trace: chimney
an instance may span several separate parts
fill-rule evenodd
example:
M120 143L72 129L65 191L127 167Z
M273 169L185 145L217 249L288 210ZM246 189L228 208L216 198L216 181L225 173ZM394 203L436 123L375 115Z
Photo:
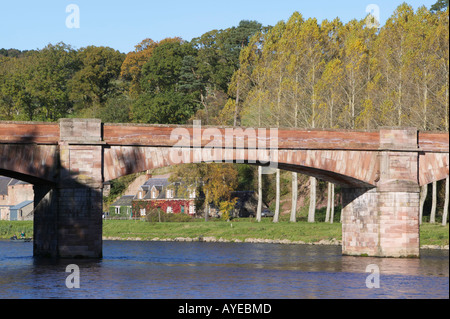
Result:
M150 170L147 170L146 173L147 179L153 178L152 177L152 173L151 175Z

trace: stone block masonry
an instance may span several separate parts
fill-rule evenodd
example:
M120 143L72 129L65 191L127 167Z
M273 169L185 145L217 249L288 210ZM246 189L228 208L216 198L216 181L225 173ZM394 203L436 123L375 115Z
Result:
M410 129L403 130L391 129L382 129L380 133L380 149L379 158L380 164L379 179L375 188L344 188L342 192L343 215L342 242L342 253L348 255L385 257L419 257L419 206L418 153L417 131Z
M102 258L102 205L103 169L103 151L101 131L101 121L92 119L62 119L60 123L60 140L58 144L60 161L59 181L50 191L48 197L35 213L35 229L38 237L35 246L34 254L64 258Z

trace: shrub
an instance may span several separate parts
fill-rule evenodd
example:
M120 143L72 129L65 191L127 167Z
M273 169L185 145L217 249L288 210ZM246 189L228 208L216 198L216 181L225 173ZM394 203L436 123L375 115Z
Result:
M190 215L183 213L174 214L172 213L167 213L159 209L155 208L156 209L152 209L147 213L146 217L146 221L149 222L153 223L162 222L188 222L193 221L193 219Z

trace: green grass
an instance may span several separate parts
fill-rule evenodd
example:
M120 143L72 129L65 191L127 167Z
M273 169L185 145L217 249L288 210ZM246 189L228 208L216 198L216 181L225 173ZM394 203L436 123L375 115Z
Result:
M449 245L449 223L445 226L438 224L429 224L423 223L420 227L420 241L421 245Z
M197 239L201 237L214 237L218 239L231 240L237 239L243 241L248 238L261 239L281 240L286 239L292 241L314 242L333 239L341 240L341 223L332 224L326 223L309 223L301 221L294 223L284 221L274 224L270 218L264 218L259 224L255 219L243 218L229 222L216 220L205 222L201 219L190 222L151 223L137 220L104 220L103 225L103 236L125 239L132 238L139 238L143 240L150 240L155 238L166 239L173 239L180 237ZM449 225L443 226L439 224L422 224L420 230L420 237L421 245L449 245ZM14 234L19 235L23 229L28 237L33 237L33 221L0 221L0 239L8 239Z
M221 238L227 240L233 240L237 239L242 241L248 238L280 240L285 239L292 241L297 241L314 242L323 239L341 238L341 224L333 224L317 223L309 224L301 222L296 223L282 222L276 224L271 222L271 219L264 219L259 223L254 220L247 219L245 220L241 219L229 222L223 221L208 221L210 222L199 221L191 222L151 223L140 221L118 220L108 220L104 222L103 229L103 236L110 237L127 238L138 237L144 240L150 240L154 238L167 239L173 239L177 237L191 238L196 239L200 237L212 237Z
M28 237L33 237L33 221L8 221L0 220L0 239L8 239L14 235L14 234L19 237L19 236L23 230L24 231L27 238Z

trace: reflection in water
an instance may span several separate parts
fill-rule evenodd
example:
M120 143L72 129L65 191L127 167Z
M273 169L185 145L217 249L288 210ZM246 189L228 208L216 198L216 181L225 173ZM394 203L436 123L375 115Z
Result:
M334 246L291 245L236 243L130 242L104 241L103 259L97 261L36 259L32 257L32 243L13 244L7 241L0 241L0 298L220 298L251 299L258 298L280 299L285 298L449 298L448 272L449 260L448 251L423 250L421 259L403 259L342 256L340 247ZM65 271L67 264L77 264L80 269L80 289L68 289L65 285L65 280L68 275ZM380 270L380 289L367 289L365 282L367 277L366 266L376 264Z

